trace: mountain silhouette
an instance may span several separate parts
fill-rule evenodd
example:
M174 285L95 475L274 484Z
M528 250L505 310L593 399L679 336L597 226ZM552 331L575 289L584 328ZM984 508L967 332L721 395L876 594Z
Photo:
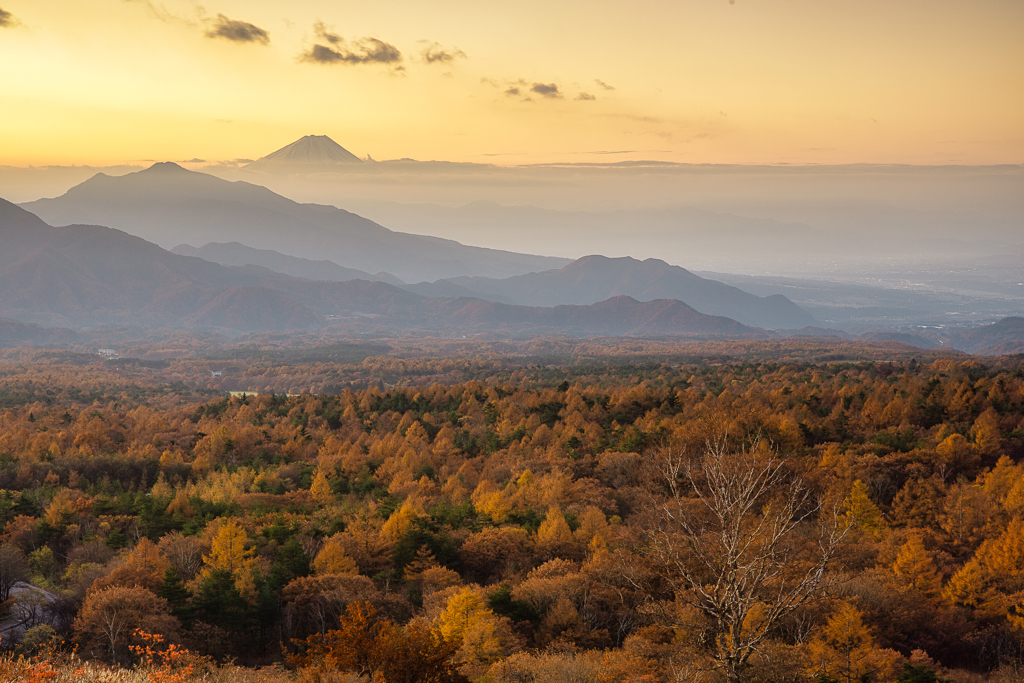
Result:
M443 308L450 323L479 329L506 330L521 333L558 331L564 333L609 335L614 336L651 335L672 335L699 338L769 338L769 334L763 330L750 327L724 317L705 315L677 300L661 300L642 302L627 296L617 296L591 305L562 305L551 307L518 306L472 299L460 299L449 301Z
M292 143L245 166L255 168L275 164L308 164L363 163L363 161L327 136L323 135L307 135Z
M698 276L685 269L654 258L641 261L629 257L615 258L594 255L581 258L559 269L527 274L501 279L478 277L449 278L448 282L457 284L476 293L482 298L507 301L530 306L553 306L566 304L589 305L623 294L641 301L664 299L679 300L705 314L731 318L746 325L771 329L796 329L820 324L813 317L782 295L759 297L723 283Z
M226 332L284 331L345 324L366 325L394 330L472 331L514 335L542 333L605 335L667 334L701 338L712 337L765 338L769 334L729 319L705 315L676 300L641 302L622 295L596 304L547 307L516 306L467 297L425 297L385 283L357 279L341 282L308 280L274 272L261 266L228 267L198 258L176 254L119 230L93 225L49 226L27 212L7 202L0 202L0 238L8 248L0 252L0 317L27 323L55 326L87 326L115 324L149 327L210 328ZM11 328L17 335L36 334L31 330Z
M21 205L51 225L90 224L109 226L169 248L179 245L236 242L258 249L273 250L291 256L315 260L329 260L341 266L368 272L389 272L405 282L431 281L455 276L480 275L503 277L564 266L569 260L466 246L452 240L395 232L355 214L331 206L297 203L261 186L243 182L230 182L164 161L145 170L116 177L98 174L56 198L39 200Z

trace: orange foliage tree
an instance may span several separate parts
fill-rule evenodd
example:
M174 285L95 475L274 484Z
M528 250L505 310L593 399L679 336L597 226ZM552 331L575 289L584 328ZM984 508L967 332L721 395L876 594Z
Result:
M379 618L375 610L367 603L351 604L340 621L340 628L311 636L297 643L303 652L290 656L290 662L297 667L323 673L331 671L353 672L370 680L381 678L389 683L463 683L467 680L456 669L454 658L460 645L446 641L438 632L417 624L402 627L389 620Z

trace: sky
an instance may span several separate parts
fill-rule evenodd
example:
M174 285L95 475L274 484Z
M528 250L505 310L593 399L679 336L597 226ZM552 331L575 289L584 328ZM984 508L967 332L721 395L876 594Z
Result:
M1019 0L670 0L581 0L496 2L451 0L350 3L316 0L0 0L0 166L139 164L162 160L217 162L259 158L307 134L326 134L360 157L432 159L509 165L646 159L709 164L1019 164L1024 162L1024 3Z

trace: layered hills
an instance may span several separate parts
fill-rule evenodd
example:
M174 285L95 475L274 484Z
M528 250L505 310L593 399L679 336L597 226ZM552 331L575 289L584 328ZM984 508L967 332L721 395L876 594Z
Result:
M196 256L224 265L258 265L277 272L310 279L341 281L359 279L388 282L416 294L440 298L471 297L499 303L548 307L560 305L585 305L624 295L643 302L665 299L677 299L703 313L732 318L746 325L768 329L800 329L817 325L815 319L782 295L760 297L714 280L703 278L681 268L656 259L610 258L599 256L583 257L560 269L502 279L479 277L453 278L407 285L387 273L372 274L342 267L330 261L316 261L287 256L274 251L253 249L237 243L226 244L210 243L198 249L185 245L172 249L175 253Z
M500 279L483 277L459 277L446 280L475 292L480 298L509 301L526 306L587 305L618 296L628 296L641 301L672 299L682 301L702 313L731 318L746 325L771 329L795 329L819 325L814 318L782 295L759 297L723 283L698 276L685 269L653 258L640 261L629 257L615 258L593 255L581 258L561 268Z
M0 316L50 326L89 326L106 323L149 325L191 325L196 315L233 288L258 285L258 277L200 259L175 255L145 240L114 229L88 225L52 227L28 212L0 199L0 236L6 248L0 252ZM290 318L288 329L318 324L321 317L296 300L285 302L266 301L253 323L234 329L280 329L281 325L265 328L258 324L259 320ZM274 306L287 303L287 314L270 312Z
M68 326L119 324L213 328L233 332L309 329L330 324L352 324L395 329L428 329L440 332L483 330L512 334L542 332L615 335L636 334L668 334L692 337L766 337L767 333L727 319L705 315L678 301L641 302L622 296L591 306L528 307L489 302L467 297L444 298L420 296L383 282L352 280L343 282L315 281L277 273L256 265L229 267L194 257L177 254L119 230L93 225L50 226L29 212L0 199L0 239L6 248L0 254L0 317L36 324Z
M329 260L341 266L372 273L386 270L407 283L466 275L509 276L564 266L569 260L466 246L451 240L395 232L355 214L331 206L297 203L256 184L223 180L207 174L190 171L166 161L139 172L113 177L100 173L56 198L39 200L22 205L51 225L90 224L109 226L169 248L183 243L236 242L258 249L272 250L305 259Z
M769 338L769 334L763 330L752 328L725 317L706 315L677 300L661 300L642 302L628 296L621 295L590 305L560 305L552 307L517 306L477 300L455 299L445 304L448 319L453 323L488 327L496 329L561 330L566 332L611 335L677 335L712 338Z
M342 281L357 279L386 282L399 286L405 284L400 280L387 273L372 274L355 268L347 268L327 260L305 259L286 255L273 250L255 249L236 242L230 243L210 243L198 248L187 245L180 245L170 250L175 254L197 257L223 265L233 266L256 265L280 273L313 280Z

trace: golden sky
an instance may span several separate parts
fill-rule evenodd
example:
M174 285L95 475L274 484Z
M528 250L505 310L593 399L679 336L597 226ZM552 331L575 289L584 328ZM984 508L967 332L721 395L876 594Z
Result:
M150 160L258 158L306 134L327 134L357 155L511 164L649 159L701 163L842 163L979 164L1024 162L1024 3L1019 0L615 0L519 0L510 3L475 0L399 0L357 3L317 0L0 0L0 165L141 163Z

